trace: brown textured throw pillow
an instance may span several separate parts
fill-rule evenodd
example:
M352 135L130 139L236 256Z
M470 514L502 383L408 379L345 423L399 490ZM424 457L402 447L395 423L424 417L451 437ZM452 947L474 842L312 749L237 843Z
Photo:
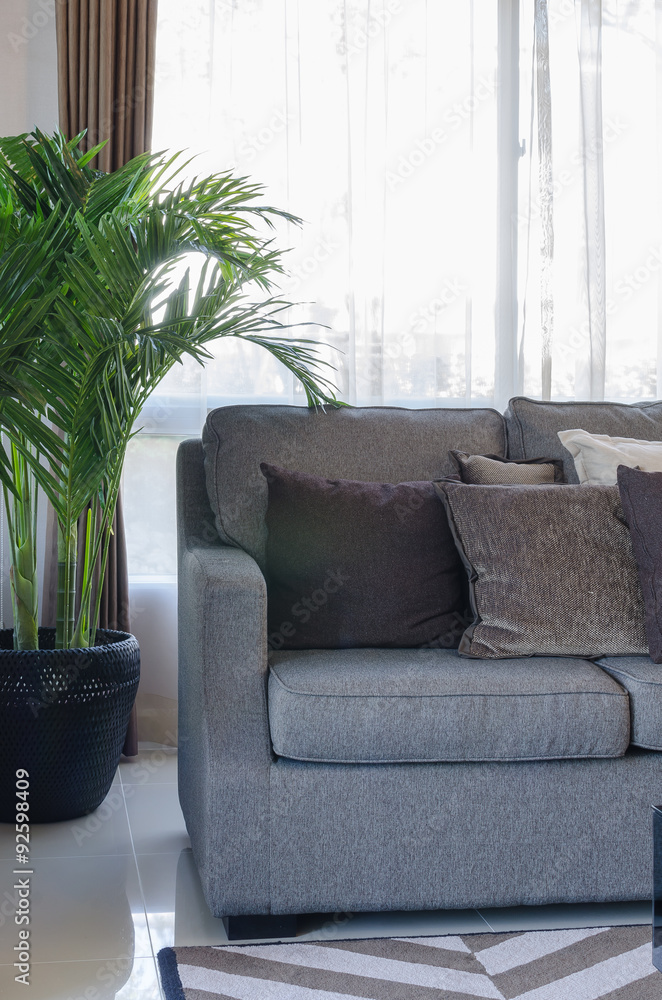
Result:
M462 482L481 485L532 485L565 481L562 460L541 458L537 459L510 460L496 455L472 455L452 449L449 453L457 468Z
M535 486L544 483L564 483L563 462L557 458L534 458L514 459L502 458L498 455L468 455L463 451L450 451L449 454L454 461L463 483L473 483L479 486Z
M638 655L647 653L643 603L631 544L616 486L543 485L539 486L480 486L446 482L435 485L447 505L450 522L469 575L474 621L463 636L458 650L468 656L492 658L539 655L574 656Z
M646 630L651 658L655 663L662 663L662 472L646 472L620 465L617 469L618 489L629 529L640 581L645 609Z
M267 571L269 644L272 649L364 647L413 647L425 644L456 648L467 621L468 594L465 575L448 524L446 512L431 482L391 484L327 479L262 463L260 467L270 486L267 514Z

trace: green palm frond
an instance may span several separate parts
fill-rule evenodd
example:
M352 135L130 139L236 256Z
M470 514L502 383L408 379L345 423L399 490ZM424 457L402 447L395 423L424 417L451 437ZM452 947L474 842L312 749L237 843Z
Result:
M0 448L0 481L18 497L17 469L28 470L53 504L59 524L60 588L58 598L58 643L64 645L94 642L93 567L106 551L125 452L146 400L170 369L188 355L202 364L212 356L208 347L220 337L234 336L264 348L295 375L304 388L309 405L339 405L331 378L332 365L320 359L314 340L290 336L285 316L290 304L272 293L284 266L281 252L264 235L279 218L299 225L300 219L263 204L261 186L227 172L188 181L186 157L145 153L108 175L89 166L100 147L85 153L79 148L84 133L68 141L59 131L49 137L37 130L33 134L0 139L0 426L12 447L11 453ZM72 618L76 520L90 506L81 611L77 624ZM203 255L205 261L195 279L186 263L189 254Z

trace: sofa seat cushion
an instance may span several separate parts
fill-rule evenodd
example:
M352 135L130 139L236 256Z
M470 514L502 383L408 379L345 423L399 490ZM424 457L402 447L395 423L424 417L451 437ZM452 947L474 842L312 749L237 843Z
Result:
M366 649L283 651L271 655L268 693L271 736L276 755L297 760L336 763L503 761L622 756L628 746L630 725L628 698L624 689L595 664L580 658L547 657L482 661L462 659L455 650L437 649Z
M631 724L631 743L636 746L654 750L662 750L662 665L654 663L649 656L604 657L595 662L614 678L628 692L630 704Z

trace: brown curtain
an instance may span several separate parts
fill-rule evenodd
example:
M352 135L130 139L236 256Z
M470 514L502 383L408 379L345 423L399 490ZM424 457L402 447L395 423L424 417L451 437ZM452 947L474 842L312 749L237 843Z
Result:
M67 0L56 5L56 21L58 52L58 89L60 128L70 138L87 128L86 149L104 140L109 140L97 159L97 168L107 171L117 169L134 156L151 148L157 0Z
M151 146L157 7L157 0L59 0L55 7L58 55L59 126L69 139L87 128L84 149L108 140L93 165L107 172L116 169ZM130 631L128 576L121 495L114 520L114 533L103 585L100 622L101 627ZM53 512L49 512L42 622L54 625L56 604L57 528ZM123 752L129 756L137 754L136 710L134 706Z

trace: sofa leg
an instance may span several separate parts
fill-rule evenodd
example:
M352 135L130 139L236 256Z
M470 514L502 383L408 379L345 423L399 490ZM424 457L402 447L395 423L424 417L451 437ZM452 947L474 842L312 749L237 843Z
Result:
M295 937L297 930L297 915L241 915L222 918L229 941L284 937Z

